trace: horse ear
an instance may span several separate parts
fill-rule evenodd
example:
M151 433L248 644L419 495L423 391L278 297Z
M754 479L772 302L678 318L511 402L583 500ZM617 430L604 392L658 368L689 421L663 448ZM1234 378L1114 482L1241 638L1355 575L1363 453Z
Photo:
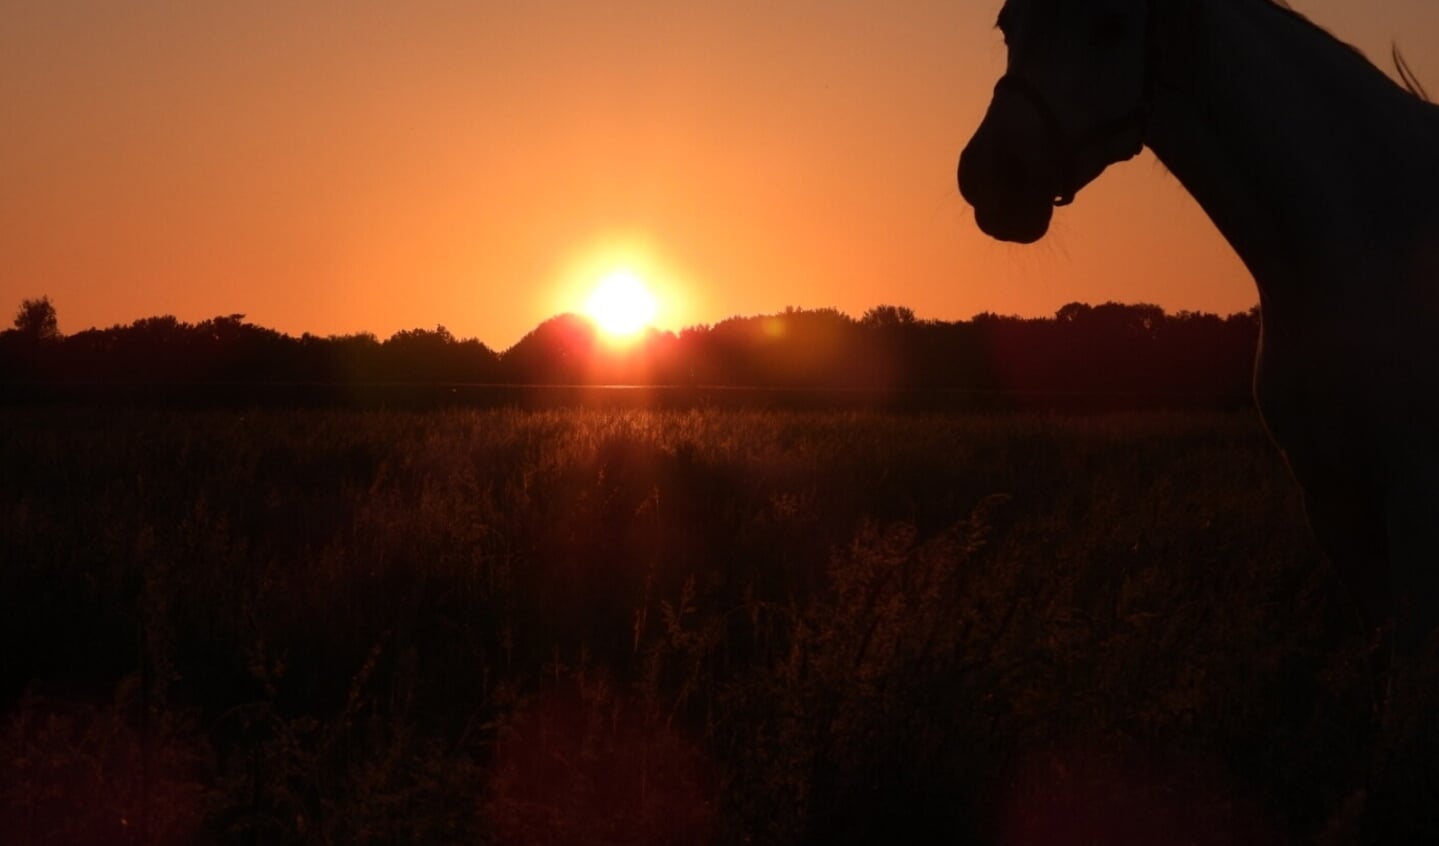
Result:
M1399 49L1397 42L1391 44L1392 59L1398 75L1404 87L1418 98L1426 102L1433 102L1422 84L1417 78Z

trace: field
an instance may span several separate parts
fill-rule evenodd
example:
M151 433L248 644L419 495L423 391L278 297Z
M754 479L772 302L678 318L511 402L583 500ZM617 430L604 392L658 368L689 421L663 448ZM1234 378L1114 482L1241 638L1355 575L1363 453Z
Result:
M704 410L109 410L42 407L0 409L0 841L20 843L499 843L508 844L1135 843L1282 843L1310 841L1352 789L1375 733L1365 672L1366 639L1304 525L1298 493L1251 413L1078 416Z

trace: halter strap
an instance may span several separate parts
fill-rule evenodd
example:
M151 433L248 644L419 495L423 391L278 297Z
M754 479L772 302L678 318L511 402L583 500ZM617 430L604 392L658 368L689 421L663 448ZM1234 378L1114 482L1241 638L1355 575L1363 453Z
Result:
M1068 132L1058 114L1041 90L1027 78L1008 72L996 82L995 95L1005 90L1023 98L1038 114L1057 153L1061 184L1052 201L1055 206L1065 206L1071 204L1078 189L1077 160L1080 153L1095 145L1104 143L1133 129L1137 129L1137 142L1129 157L1137 154L1143 146L1143 138L1148 125L1155 93L1153 68L1155 61L1155 0L1146 3L1145 41L1145 57L1143 69L1143 82L1140 99L1130 111L1116 118L1102 122L1075 136Z

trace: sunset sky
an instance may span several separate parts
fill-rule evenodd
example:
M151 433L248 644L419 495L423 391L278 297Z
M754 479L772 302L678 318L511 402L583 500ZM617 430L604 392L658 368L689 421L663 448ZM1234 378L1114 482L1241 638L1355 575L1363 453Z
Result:
M234 312L291 334L389 333L439 324L503 350L547 316L581 309L598 280L623 268L655 289L660 327L671 328L793 307L835 307L857 316L878 303L909 305L923 318L961 319L981 311L1046 316L1066 302L1116 300L1229 313L1258 301L1247 274L1186 193L1148 154L1109 173L1058 214L1050 238L1029 248L991 242L978 231L953 182L957 156L982 115L1005 54L992 22L1001 0L733 0L723 3L634 0L331 2L137 2L133 0L0 0L0 300L5 326L22 298L50 295L65 333L166 313L191 322ZM1387 67L1390 40L1397 40L1420 79L1439 91L1439 3L1434 0L1294 0L1293 6Z

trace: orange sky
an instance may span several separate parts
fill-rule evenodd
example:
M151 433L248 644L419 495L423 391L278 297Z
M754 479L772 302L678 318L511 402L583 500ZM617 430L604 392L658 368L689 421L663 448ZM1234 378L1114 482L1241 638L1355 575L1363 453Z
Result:
M1000 0L784 0L681 3L670 0L530 0L514 3L413 0L406 2L0 0L0 306L7 317L22 298L49 294L66 333L166 313L191 321L234 312L289 333L391 332L439 324L503 350L549 315L582 308L589 285L619 264L630 264L656 287L666 329L795 306L833 306L857 316L876 303L908 305L924 318L960 319L983 311L1040 316L1071 300L1154 301L1170 309L1244 310L1258 300L1245 271L1186 194L1148 155L1111 171L1059 214L1049 238L1029 249L991 242L977 231L952 179L958 153L981 117L1005 53L991 25ZM1420 78L1439 90L1439 4L1430 0L1294 0L1293 6L1387 65L1389 41L1396 37Z

